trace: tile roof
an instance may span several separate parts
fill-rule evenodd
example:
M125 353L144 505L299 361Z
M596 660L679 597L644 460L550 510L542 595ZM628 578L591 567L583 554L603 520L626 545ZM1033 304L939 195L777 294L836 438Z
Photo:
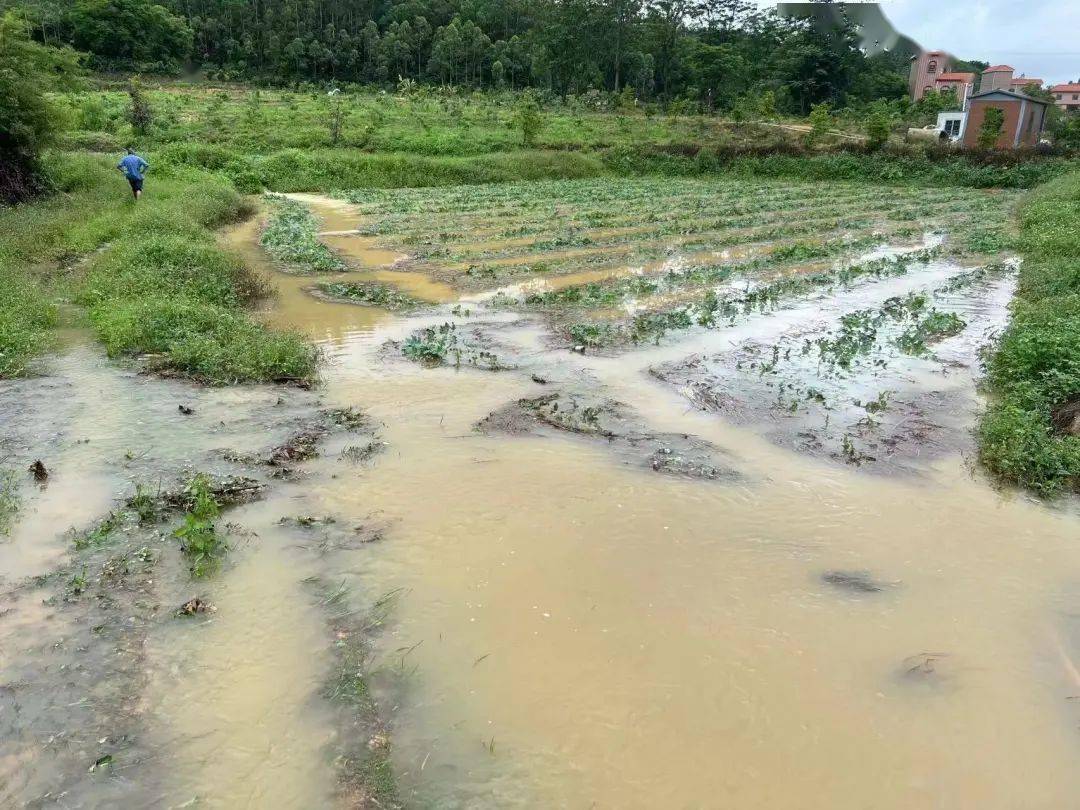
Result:
M976 74L963 72L950 72L940 74L936 79L936 81L955 81L970 82L974 81Z
M996 66L989 67L982 71L983 73L1000 72L1013 72L1014 70L1013 66L1003 65L998 65Z
M1051 92L1080 92L1080 83L1066 83L1055 85L1050 88Z

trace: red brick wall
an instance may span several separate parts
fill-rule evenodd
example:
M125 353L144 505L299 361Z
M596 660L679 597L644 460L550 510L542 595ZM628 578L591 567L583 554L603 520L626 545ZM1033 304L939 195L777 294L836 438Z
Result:
M999 101L986 101L976 100L969 103L968 117L963 140L965 146L974 147L978 145L978 135L985 116L985 110L992 107L1004 110L1004 124L995 146L999 148L1013 148L1014 141L1021 105L1021 100Z

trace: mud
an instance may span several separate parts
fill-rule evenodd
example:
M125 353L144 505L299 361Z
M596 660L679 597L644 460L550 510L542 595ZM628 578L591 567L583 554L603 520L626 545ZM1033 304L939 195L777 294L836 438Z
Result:
M946 284L926 291L932 304L919 303L923 309L940 306L963 315L963 328L912 355L899 348L915 315L895 322L874 312L894 312L889 300L880 309L859 310L868 325L858 344L846 344L838 366L835 353L840 330L814 314L766 342L750 338L719 354L687 358L651 367L652 376L678 389L693 406L759 431L780 446L870 471L917 473L927 461L973 450L971 431L981 405L976 395L981 348L1005 325L1014 276L1004 271L960 285Z
M740 478L729 456L711 443L686 434L661 433L650 431L645 423L622 403L587 394L555 392L540 397L521 399L492 412L477 424L477 430L486 435L550 435L553 430L604 441L627 463L666 475L696 479L734 481Z
M102 511L66 532L63 523L32 539L21 532L27 521L1 546L7 578L0 595L0 804L7 806L115 807L157 804L151 797L173 796L169 804L183 804L173 782L170 747L159 738L160 726L154 708L156 656L152 639L176 621L212 621L222 617L203 589L216 590L213 581L193 580L173 529L193 503L187 483L196 469L211 472L209 492L224 510L217 531L238 556L262 540L232 516L266 498L276 487L270 464L301 465L325 447L338 448L361 437L376 442L371 421L353 407L321 408L315 395L278 388L204 389L177 381L148 379L131 371L109 368L98 354L78 349L69 368L60 362L53 376L5 383L4 400L26 402L29 412L0 409L9 451L16 457L49 457L51 470L45 487L23 493L29 524L51 495L96 468L113 489L136 494L96 502ZM116 433L108 420L80 419L79 411L101 414L111 406L78 396L54 403L56 385L67 383L81 393L88 379L118 392L119 418L138 426L135 434ZM27 540L54 550L68 559L44 573L19 579L17 562ZM364 783L366 773L347 764L341 770L353 788ZM352 530L356 542L372 542L387 529ZM341 707L354 728L377 721L368 713L358 720L352 708ZM65 429L53 433L43 430L59 412L69 419ZM193 403L187 416L177 414L175 400ZM121 450L133 439L145 444L145 451ZM235 449L224 453L216 445L225 436ZM36 568L44 558L37 549L27 562ZM222 560L225 575L235 564L231 553ZM70 438L82 423L90 435ZM181 429L184 442L171 439Z

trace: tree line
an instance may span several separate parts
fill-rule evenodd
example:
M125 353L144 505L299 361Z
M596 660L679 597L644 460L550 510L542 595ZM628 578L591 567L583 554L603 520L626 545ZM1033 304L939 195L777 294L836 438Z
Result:
M835 107L880 99L895 100L906 95L906 54L864 56L851 29L822 30L782 17L745 0L156 0L0 0L0 5L20 5L33 19L38 40L67 44L92 55L92 68L167 73L187 67L204 70L216 78L286 82L397 84L400 80L486 89L537 88L561 95L596 91L628 93L641 100L691 100L710 110L730 109L742 99L770 92L780 112L805 114L819 102Z

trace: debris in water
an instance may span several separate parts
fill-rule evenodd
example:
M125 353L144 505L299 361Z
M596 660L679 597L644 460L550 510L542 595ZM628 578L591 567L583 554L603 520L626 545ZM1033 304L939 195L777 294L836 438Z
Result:
M542 385L546 385L548 382L548 380L536 374L531 374L531 380L536 383Z
M114 760L112 754L107 754L100 757L89 767L88 772L91 773L108 767L112 765Z
M35 481L41 483L47 481L49 474L43 462L40 459L35 461L30 465L29 470L33 475Z
M216 612L216 607L210 603L198 597L194 597L186 602L177 609L175 613L178 616L189 616L209 612Z
M822 574L821 579L826 583L845 590L862 593L874 593L883 591L886 585L873 579L868 571L853 571L831 570Z
M195 412L193 408L184 404L180 404L178 407L179 412L184 415L193 415Z
M316 430L309 430L294 435L284 444L272 450L267 463L273 466L283 466L289 462L308 460L318 455L317 445L322 436L322 431Z
M722 450L709 442L687 434L653 432L624 404L593 393L554 392L543 396L519 400L495 410L477 424L476 429L485 434L501 433L514 435L537 434L558 431L604 440L632 463L665 475L710 480L735 480L740 477Z
M925 652L906 657L901 664L903 675L909 678L927 678L936 674L936 665L939 660L947 657L948 653L934 652Z

